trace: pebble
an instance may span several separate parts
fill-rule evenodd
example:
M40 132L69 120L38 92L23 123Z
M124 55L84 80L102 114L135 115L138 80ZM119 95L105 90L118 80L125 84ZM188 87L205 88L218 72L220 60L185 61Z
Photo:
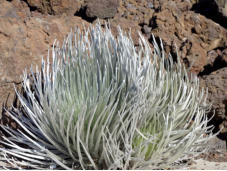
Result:
M145 34L149 34L151 31L151 27L150 27L146 25L143 26L143 31Z
M149 2L148 5L149 8L153 9L154 7L153 3Z

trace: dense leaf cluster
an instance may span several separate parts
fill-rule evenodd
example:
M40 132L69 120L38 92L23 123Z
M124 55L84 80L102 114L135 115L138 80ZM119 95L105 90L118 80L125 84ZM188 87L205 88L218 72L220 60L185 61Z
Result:
M6 147L0 149L0 160L9 162L13 168L20 168L53 169L57 168L72 169L142 169L150 168L157 169L169 167L180 159L189 157L204 151L207 140L212 136L206 115L209 105L206 104L206 93L199 89L198 77L194 76L189 77L184 67L180 62L180 57L174 65L171 55L166 58L162 43L158 45L154 39L153 52L144 37L140 35L140 47L135 47L131 37L122 32L119 27L119 35L116 39L106 25L104 31L99 24L82 31L77 29L69 34L62 47L55 44L52 50L52 58L48 57L47 62L42 61L41 71L36 70L36 74L31 70L32 79L25 71L23 88L27 97L17 92L19 100L23 107L24 114L17 110L8 111L9 115L20 125L22 129L14 130L4 125L0 125L10 136L4 136L0 143Z

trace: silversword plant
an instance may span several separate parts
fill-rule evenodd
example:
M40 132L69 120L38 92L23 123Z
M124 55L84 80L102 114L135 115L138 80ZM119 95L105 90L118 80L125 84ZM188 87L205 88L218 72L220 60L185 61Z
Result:
M140 35L140 45L135 47L130 35L125 34L119 27L119 34L116 39L108 28L102 29L99 23L81 31L77 29L69 34L62 47L54 44L51 57L47 56L47 61L42 61L41 72L36 68L35 73L31 68L30 77L25 71L23 81L24 95L16 91L23 110L14 109L7 111L9 115L21 128L16 130L4 125L0 127L7 133L0 142L5 147L0 149L0 160L6 162L13 168L48 169L159 169L171 167L180 160L189 158L206 150L206 143L213 136L211 132L212 127L207 125L208 121L206 114L210 107L206 102L206 92L200 89L198 78L194 75L189 76L179 57L175 64L171 56L167 57L162 44L158 45L154 38L153 52L144 37Z

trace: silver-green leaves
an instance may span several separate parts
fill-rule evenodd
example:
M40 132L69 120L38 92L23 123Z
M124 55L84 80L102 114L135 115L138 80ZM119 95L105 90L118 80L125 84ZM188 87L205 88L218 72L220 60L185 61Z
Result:
M47 62L43 61L40 73L37 68L35 73L31 70L32 77L28 77L27 73L24 74L24 82L23 86L26 96L16 92L24 110L11 110L7 112L23 129L14 130L6 126L0 125L8 134L0 142L5 147L0 149L1 160L10 163L13 168L64 169L157 169L169 167L183 157L185 158L203 151L208 140L212 136L210 127L208 127L206 113L209 107L206 103L205 91L199 89L198 77L193 76L189 79L184 67L179 61L173 65L172 57L166 58L162 45L160 49L154 38L154 52L150 48L148 43L140 34L140 47L135 47L132 40L119 29L119 35L116 39L107 27L103 30L99 23L82 32L78 29L70 33L61 48L57 45L52 48L52 58L48 58Z

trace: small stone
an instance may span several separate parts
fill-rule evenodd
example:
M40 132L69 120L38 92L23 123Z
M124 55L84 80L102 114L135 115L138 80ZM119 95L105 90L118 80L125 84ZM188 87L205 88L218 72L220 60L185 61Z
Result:
M153 9L154 7L153 3L149 2L148 5L149 8Z
M195 29L194 27L195 31L195 33L200 34L202 30L202 29L200 25L195 25Z
M208 63L212 63L210 64L214 63L215 60L218 56L217 52L214 50L212 50L208 52Z
M144 25L142 30L145 34L149 34L151 31L151 27L150 27L146 25Z

